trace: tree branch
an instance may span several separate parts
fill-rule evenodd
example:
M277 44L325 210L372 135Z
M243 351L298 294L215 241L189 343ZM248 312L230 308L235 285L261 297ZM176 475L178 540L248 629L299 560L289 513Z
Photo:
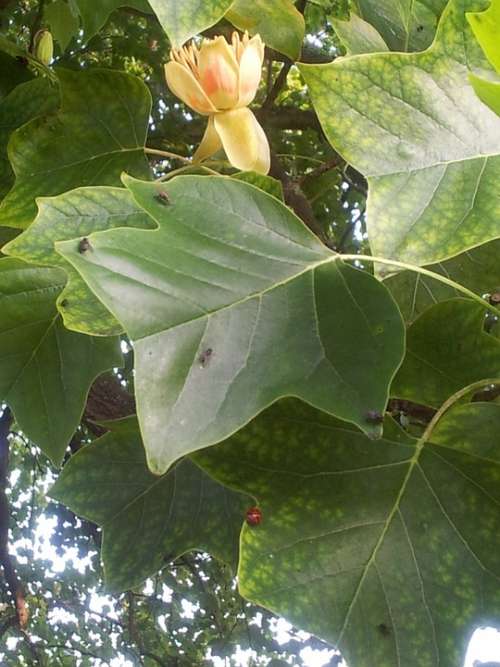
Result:
M287 76L290 70L292 65L292 61L288 61L283 64L281 69L272 87L262 105L262 109L269 109L274 103L286 82Z
M84 417L93 422L119 419L136 413L134 397L123 387L117 376L112 373L105 373L97 378L91 387L84 413Z
M6 490L8 484L9 442L8 437L12 420L12 416L9 408L5 408L4 412L0 420L0 563L3 568L4 576L11 594L14 600L18 625L23 629L27 626L28 618L28 612L25 601L24 591L18 576L8 548L8 541L10 510Z
M274 153L271 153L271 164L270 175L281 181L283 188L283 192L285 201L293 210L300 219L305 223L308 228L326 244L327 238L322 228L316 219L311 205L307 198L304 194L299 184L288 175L279 159Z

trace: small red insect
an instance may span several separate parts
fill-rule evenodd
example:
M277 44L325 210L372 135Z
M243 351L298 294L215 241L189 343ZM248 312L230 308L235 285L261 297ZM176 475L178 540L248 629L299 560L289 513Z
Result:
M252 526L256 526L260 524L262 520L262 512L259 507L254 506L247 509L246 514L246 521L248 525Z

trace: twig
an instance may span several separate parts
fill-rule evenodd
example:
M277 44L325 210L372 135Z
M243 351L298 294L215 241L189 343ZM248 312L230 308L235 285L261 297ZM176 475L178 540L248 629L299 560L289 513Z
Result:
M190 159L172 152L153 148L149 147L144 148L145 153L150 155L178 160L188 164L192 164L192 160Z

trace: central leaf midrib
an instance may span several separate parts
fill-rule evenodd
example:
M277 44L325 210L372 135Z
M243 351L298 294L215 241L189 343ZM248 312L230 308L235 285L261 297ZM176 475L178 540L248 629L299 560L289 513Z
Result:
M371 555L363 569L363 571L346 614L345 619L339 634L338 643L340 646L352 612L362 589L366 578L371 568L375 563L378 553L384 541L393 519L395 515L399 510L401 501L403 497L415 466L418 465L421 452L428 439L427 433L424 433L422 437L417 441L414 454L410 460L408 466L408 470L403 481L399 492L395 500L394 505L387 518L378 540L374 547Z

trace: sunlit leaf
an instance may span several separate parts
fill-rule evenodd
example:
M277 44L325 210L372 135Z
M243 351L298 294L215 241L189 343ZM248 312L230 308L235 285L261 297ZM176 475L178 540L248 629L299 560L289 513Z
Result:
M230 178L182 176L160 184L124 179L138 204L159 223L158 231L117 230L91 235L89 252L79 252L77 241L57 243L56 248L78 270L91 289L123 325L134 344L136 367L135 387L139 417L150 468L162 474L180 456L223 439L283 395L294 395L356 424L376 438L381 428L366 417L369 410L384 411L389 383L402 358L403 332L399 311L382 284L366 273L342 264L280 201L253 187Z
M465 12L483 4L477 0L452 0L443 15L435 42L426 52L414 54L387 53L340 59L328 65L300 65L325 132L336 149L357 169L367 176L369 186L367 225L372 253L420 265L443 260L485 242L499 237L500 200L495 194L500 174L500 118L479 101L469 81L469 70L483 71L489 66L466 20Z
M21 236L4 248L5 254L38 264L62 267L68 275L68 283L58 298L58 305L66 327L73 330L94 335L111 335L122 332L123 328L88 288L77 272L54 250L54 242L74 238L82 239L94 232L119 227L153 228L154 224L150 217L135 204L129 192L122 188L98 187L76 189L55 197L38 199L38 214L33 223Z
M304 37L305 25L303 17L296 8L292 0L254 0L250 3L245 0L234 0L225 17L236 27L241 30L247 30L252 35L259 33L265 44L295 60L300 57L302 41Z
M179 47L193 36L215 24L221 19L232 4L233 0L149 0L150 5L174 47Z

